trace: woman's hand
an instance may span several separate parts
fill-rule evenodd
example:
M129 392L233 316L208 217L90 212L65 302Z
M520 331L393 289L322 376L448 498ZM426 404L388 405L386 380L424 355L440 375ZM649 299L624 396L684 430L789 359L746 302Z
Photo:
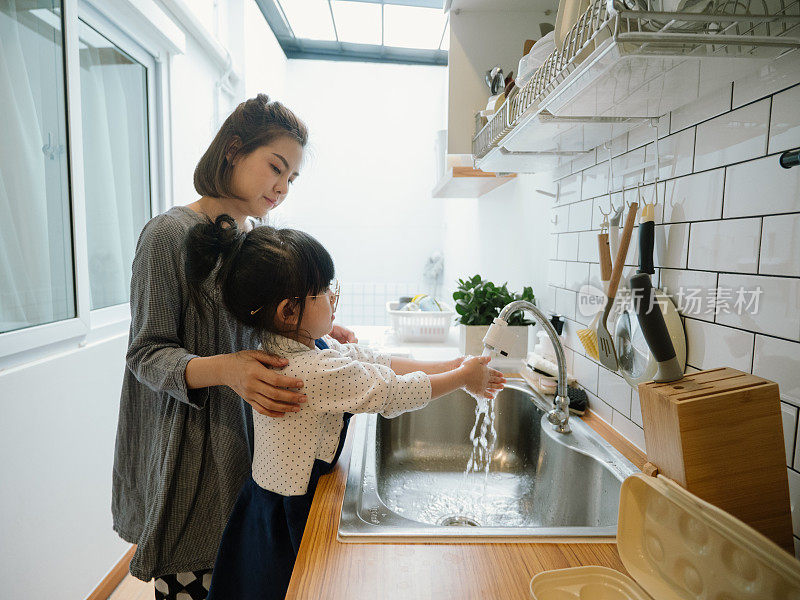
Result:
M504 386L506 380L504 375L500 371L487 367L492 357L486 356L480 357L466 357L458 370L461 371L463 379L463 389L475 398L493 398Z
M292 377L287 377L268 367L284 368L288 363L286 359L258 350L247 350L226 355L226 364L223 371L224 382L253 407L256 412L272 417L283 417L286 412L295 412L301 409L301 404L307 401L306 396L296 391L304 386L302 380Z
M338 325L333 325L330 335L331 337L340 343L344 344L349 343L357 343L358 339L352 330L346 328Z

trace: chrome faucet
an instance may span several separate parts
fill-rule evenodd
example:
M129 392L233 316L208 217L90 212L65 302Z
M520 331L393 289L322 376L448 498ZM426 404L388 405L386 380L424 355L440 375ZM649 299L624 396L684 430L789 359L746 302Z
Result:
M567 393L567 381L564 351L555 329L541 310L528 301L520 300L509 303L503 308L493 322L483 340L484 349L502 356L508 356L507 348L512 345L515 334L509 331L507 320L509 315L519 310L525 310L531 312L539 321L548 334L556 353L558 372L557 392L554 401L554 408L547 413L548 421L554 425L555 430L561 433L570 433L569 420L569 401Z

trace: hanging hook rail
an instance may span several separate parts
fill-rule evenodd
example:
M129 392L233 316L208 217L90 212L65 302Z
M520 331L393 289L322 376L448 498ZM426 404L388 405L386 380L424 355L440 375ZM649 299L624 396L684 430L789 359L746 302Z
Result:
M612 199L613 181L613 160L611 146L610 142L604 142L603 146L608 152L608 160L609 166L607 192L608 190L609 212L606 214L612 214L615 210Z
M653 127L654 135L655 165L653 200L652 204L655 206L658 202L658 183L660 179L660 160L659 137L658 124L660 119L658 118L651 119L649 124L652 129ZM644 171L643 173L643 180L644 178Z

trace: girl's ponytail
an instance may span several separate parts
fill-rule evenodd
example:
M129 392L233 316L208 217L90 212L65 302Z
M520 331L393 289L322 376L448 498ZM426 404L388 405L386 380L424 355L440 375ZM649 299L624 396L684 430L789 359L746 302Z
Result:
M225 213L217 217L213 222L209 219L192 227L189 231L184 242L185 256L185 270L191 302L195 305L201 318L205 319L206 309L213 301L203 285L219 263L219 267L215 280L215 285L221 288L238 257L239 252L247 234L240 231L234 219Z

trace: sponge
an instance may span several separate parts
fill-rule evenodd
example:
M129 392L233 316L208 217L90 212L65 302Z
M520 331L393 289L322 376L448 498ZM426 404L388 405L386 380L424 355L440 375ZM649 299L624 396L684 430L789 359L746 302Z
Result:
M567 388L567 394L570 402L569 407L570 413L577 415L583 415L588 407L588 395L583 389L571 386Z

